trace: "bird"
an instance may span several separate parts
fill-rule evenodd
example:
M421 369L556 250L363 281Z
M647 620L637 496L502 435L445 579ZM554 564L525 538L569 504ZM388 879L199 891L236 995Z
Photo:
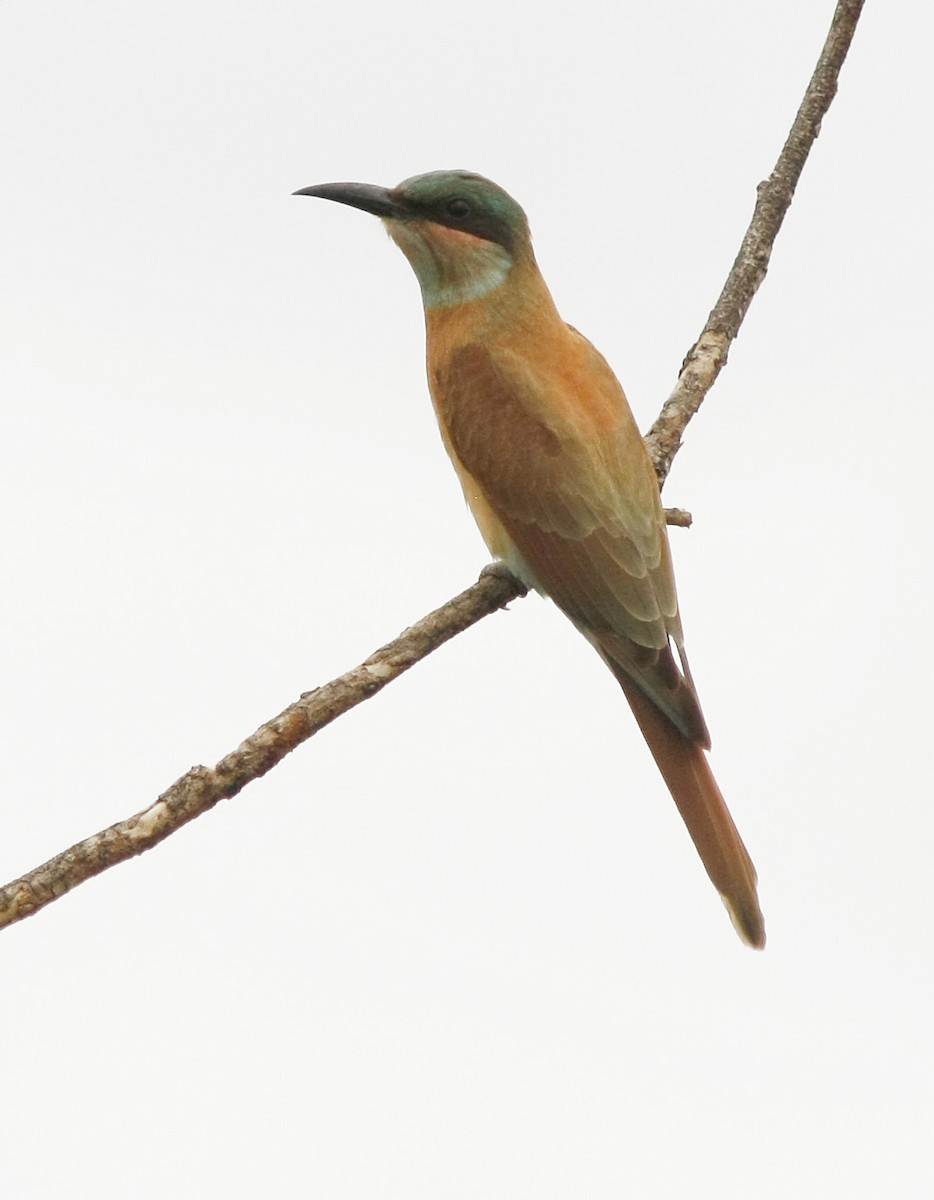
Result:
M560 316L534 256L528 219L522 207L499 185L469 170L442 170L411 177L393 188L350 182L317 184L292 193L335 201L379 217L413 269L420 286L426 321L428 383L442 438L480 532L494 558L527 587L549 597L595 649L618 681L705 867L744 943L756 949L765 946L764 922L758 900L756 872L708 763L710 738L686 657L667 530L656 474L620 383L599 350Z

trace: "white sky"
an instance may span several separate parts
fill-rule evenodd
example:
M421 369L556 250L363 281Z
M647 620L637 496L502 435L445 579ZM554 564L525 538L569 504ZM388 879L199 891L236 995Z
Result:
M665 497L694 511L695 529L672 533L689 651L715 744L713 765L759 869L770 947L756 956L735 939L609 672L551 606L534 597L483 623L299 751L271 775L139 860L110 872L0 937L1 1195L114 1197L673 1198L928 1196L934 1192L931 702L930 555L932 97L929 5L869 2L841 86L729 366L690 431ZM82 837L143 807L194 762L211 763L301 692L346 669L473 579L487 559L437 437L423 378L422 319L415 277L372 217L289 194L310 183L346 178L388 184L421 170L467 166L502 182L528 209L540 263L563 313L609 356L647 427L713 303L820 49L833 0L583 3L542 9L512 2L351 4L8 0L0 9L0 620L0 878L11 879Z

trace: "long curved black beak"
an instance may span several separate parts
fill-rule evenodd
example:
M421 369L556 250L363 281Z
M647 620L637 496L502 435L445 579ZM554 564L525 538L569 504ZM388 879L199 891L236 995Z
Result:
M393 193L388 189L373 185L346 182L314 185L295 191L293 195L312 196L331 200L357 208L380 217L401 218L409 214L407 210Z

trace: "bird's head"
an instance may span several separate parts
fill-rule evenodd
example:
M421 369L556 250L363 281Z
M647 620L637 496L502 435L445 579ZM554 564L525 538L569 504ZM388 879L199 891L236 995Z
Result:
M390 189L358 183L335 183L310 186L294 193L330 199L381 216L393 240L399 245L413 267L420 284L426 309L451 306L478 300L503 284L516 261L532 257L528 223L522 208L499 186L478 174L462 171L439 171L413 177Z

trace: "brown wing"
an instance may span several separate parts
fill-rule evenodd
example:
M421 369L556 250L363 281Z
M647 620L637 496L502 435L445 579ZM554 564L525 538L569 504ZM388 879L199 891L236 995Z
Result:
M670 553L654 472L620 386L598 351L570 329L558 359L543 354L533 362L506 349L469 344L454 351L432 379L432 391L448 444L520 551L539 588L550 597L595 646L619 679L635 682L688 738L706 746L710 741L684 658ZM685 672L676 666L668 638L677 644Z
M744 940L756 948L765 945L764 924L757 900L755 871L702 751L710 742L683 653L673 574L655 475L619 384L600 355L573 331L556 356L552 339L542 339L542 352L533 363L503 347L461 346L433 373L432 390L445 439L490 547L514 545L537 586L557 603L599 651L618 678L706 868ZM684 673L676 667L669 640L677 645Z

